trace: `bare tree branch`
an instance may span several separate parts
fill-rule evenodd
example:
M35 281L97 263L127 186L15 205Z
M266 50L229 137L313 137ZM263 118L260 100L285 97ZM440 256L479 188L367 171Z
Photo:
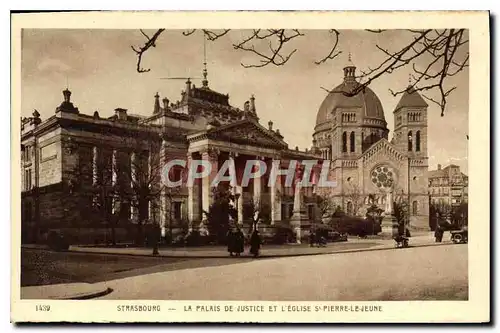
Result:
M381 29L364 29L367 31L373 33L381 33L387 30Z
M225 29L220 33L218 33L212 30L202 29L202 31L206 39L210 41L214 41L226 35L232 29ZM193 30L188 30L181 33L185 36L190 36L194 34L198 29L191 29Z
M423 92L422 96L440 107L442 117L446 108L447 98L457 87L445 88L447 78L454 76L468 67L469 57L468 51L465 55L458 55L458 49L469 42L464 36L465 29L448 29L446 30L407 30L411 35L410 42L395 52L376 44L376 48L386 56L379 64L364 71L357 78L361 81L365 80L362 84L355 85L350 91L335 91L335 93L341 93L347 96L354 96L361 92L370 84L384 74L390 74L401 68L411 65L412 71L411 77L413 81L410 85L399 90L388 89L394 97L407 92L409 87L416 91ZM439 99L434 98L427 95L429 91L438 91L440 95ZM369 30L373 33L383 33L383 30ZM418 68L417 64L425 63L423 69ZM335 52L336 42L330 53ZM321 89L327 90L323 86ZM326 90L330 93L334 92Z
M357 82L349 87L349 91L331 91L322 87L320 88L330 93L340 93L351 98L361 92L374 81L384 75L389 75L401 69L409 66L411 70L410 76L412 80L410 86L413 90L421 92L424 97L441 108L441 115L444 115L447 99L457 87L447 87L448 78L455 76L469 66L469 52L463 52L461 47L468 44L468 35L465 29L443 29L439 30L429 29L408 29L403 32L408 34L408 41L398 49L394 50L389 46L375 45L376 49L384 55L383 59L377 63L360 70L360 75L356 77ZM254 29L246 36L232 44L234 49L250 53L256 57L257 62L249 64L240 63L244 68L264 67L269 65L284 66L298 50L287 48L294 39L305 35L297 29L288 30L282 29ZM329 32L333 38L328 54L314 63L319 65L336 58L343 52L338 49L341 32L332 28ZM155 44L156 40L164 29L160 29L151 37L141 30L141 32L147 40L144 46L139 49L131 47L138 54L137 71L141 73L150 71L141 67L142 54ZM193 29L182 32L184 36L190 36L200 30L208 41L214 41L228 34L230 29L222 30ZM402 94L408 90L406 86L388 90L395 96ZM390 32L384 29L365 29L369 33L382 35ZM438 98L427 94L435 92L440 93Z
M258 57L260 62L259 64L241 64L244 68L263 67L270 64L280 66L286 64L291 57L297 50L297 49L287 52L283 49L287 43L296 38L304 35L299 30L294 29L290 32L284 29L269 29L263 32L261 29L257 29L249 36L240 42L233 45L234 49L250 52ZM262 51L257 49L255 43L257 40L267 40L269 52Z
M333 59L342 53L342 51L337 51L337 48L339 40L339 35L340 35L339 31L335 29L333 29L329 30L330 34L334 33L334 43L328 55L318 61L315 61L315 64L319 65L320 64L332 59Z
M165 29L159 29L154 33L152 37L149 37L141 28L141 32L146 38L147 39L144 45L138 49L134 48L136 47L131 46L132 50L137 54L138 58L136 68L137 72L141 73L148 72L151 70L149 69L145 69L141 67L141 63L143 54L151 47L156 47L156 40Z

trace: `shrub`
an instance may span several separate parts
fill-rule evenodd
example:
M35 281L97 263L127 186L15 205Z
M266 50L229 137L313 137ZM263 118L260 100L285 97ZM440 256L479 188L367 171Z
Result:
M363 219L358 217L346 216L339 217L333 217L330 224L334 230L342 234L346 233L350 235L363 236L377 233L381 231L381 227L377 222L372 219Z
M285 227L277 227L274 229L274 233L270 240L271 243L274 244L280 245L288 243L295 242L296 237L295 234L292 229Z
M56 251L67 251L69 248L70 244L68 239L62 234L55 231L51 231L48 233L47 240L47 244L50 249Z

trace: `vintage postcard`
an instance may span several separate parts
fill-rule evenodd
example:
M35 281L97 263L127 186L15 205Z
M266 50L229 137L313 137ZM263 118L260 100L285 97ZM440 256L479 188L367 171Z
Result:
M392 323L485 323L490 321L489 119L489 12L110 12L62 13L12 13L12 273L11 320L15 322L85 322Z

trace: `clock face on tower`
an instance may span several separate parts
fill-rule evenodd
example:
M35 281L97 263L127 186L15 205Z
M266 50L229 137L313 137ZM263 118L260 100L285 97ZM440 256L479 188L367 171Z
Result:
M371 180L374 185L379 189L386 190L391 188L395 182L395 178L396 176L394 171L391 167L384 165L380 165L376 167L371 171Z

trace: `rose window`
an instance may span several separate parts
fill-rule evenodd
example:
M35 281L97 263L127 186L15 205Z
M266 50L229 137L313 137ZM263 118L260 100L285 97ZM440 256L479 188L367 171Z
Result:
M394 171L390 168L386 166L380 166L372 170L371 175L371 179L374 184L379 188L384 189L391 188L394 183Z

